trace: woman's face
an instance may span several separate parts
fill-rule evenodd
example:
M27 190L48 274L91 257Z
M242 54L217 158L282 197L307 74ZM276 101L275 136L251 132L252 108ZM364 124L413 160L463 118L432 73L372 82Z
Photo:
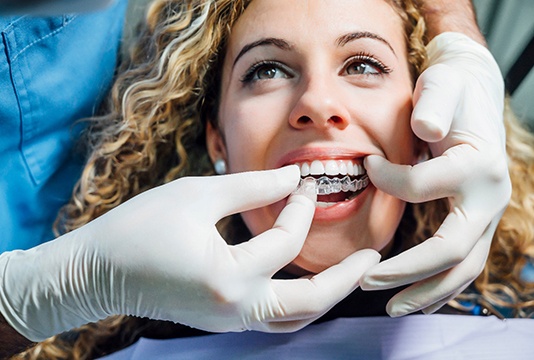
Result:
M385 0L254 0L232 29L224 61L218 117L219 130L208 129L208 146L212 159L225 158L229 172L236 172L277 168L290 164L300 164L305 176L310 170L315 178L325 176L342 180L347 175L351 181L364 178L363 159L369 154L378 154L397 164L409 164L414 162L414 138L409 125L411 109L412 86L401 19ZM403 213L404 203L369 184L363 190L336 193L319 197L314 219L308 238L294 265L310 272L318 272L338 262L358 249L371 248L386 252ZM280 202L270 206L244 213L243 217L251 232L255 235L271 228L284 205Z

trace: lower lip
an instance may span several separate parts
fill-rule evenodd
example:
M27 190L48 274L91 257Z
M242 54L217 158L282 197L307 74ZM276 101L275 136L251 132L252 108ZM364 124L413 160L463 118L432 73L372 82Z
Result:
M354 198L347 201L343 201L331 206L325 208L321 207L316 207L313 222L337 221L344 220L359 210L371 192L373 187L370 183L360 194Z

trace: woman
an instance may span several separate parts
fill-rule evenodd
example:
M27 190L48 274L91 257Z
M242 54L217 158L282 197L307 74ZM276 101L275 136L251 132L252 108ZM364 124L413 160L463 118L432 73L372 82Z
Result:
M425 66L424 23L416 6L410 1L337 1L335 8L325 1L309 2L274 0L236 1L222 0L212 7L203 6L203 1L156 1L150 9L148 29L132 54L132 60L115 84L109 114L93 123L91 156L72 201L66 206L58 224L62 232L84 224L142 191L181 176L213 174L212 162L220 165L224 161L229 172L274 168L299 163L303 178L313 177L319 186L318 206L310 234L300 256L278 276L293 277L320 271L359 249L374 248L387 258L427 238L447 213L445 202L409 205L378 190L367 179L362 165L365 155L379 154L398 164L414 164L427 150L411 133L409 121L414 80ZM509 149L515 191L512 203L500 224L486 268L475 284L476 293L465 297L476 297L489 307L504 306L514 311L513 316L530 316L533 285L521 280L520 273L532 251L532 184L529 176L534 159L531 136L511 124ZM151 326L143 321L117 318L86 327L77 334L73 351L68 343L61 351L82 357L96 349L96 344L118 335L126 344ZM245 213L234 217L221 224L221 231L233 239L244 233L257 234L272 226L283 202L265 208ZM398 289L388 292L355 293L325 317L381 314L371 306L383 309L385 301ZM63 346L59 338L40 344L40 350L52 354ZM186 331L178 325L171 335L183 336ZM369 306L360 313L353 312L357 304Z
M363 160L367 155L383 155L394 163L411 164L416 162L415 139L409 125L411 110L413 83L408 60L401 19L390 5L383 1L376 1L371 5L350 2L339 6L361 10L356 14L348 10L340 19L339 8L324 3L304 2L281 6L278 2L252 2L233 27L222 68L218 113L208 115L207 144L212 161L224 158L230 172L275 168L290 164L300 164L303 176L326 177L341 182L344 177L362 184L364 188L319 195L313 224L304 248L293 264L308 272L317 273L362 248L373 248L387 254L392 246L391 240L404 210L403 202L377 190L366 178ZM271 228L283 204L275 205L243 214L244 222L254 235ZM313 21L329 23L320 31L296 33L294 28L312 28ZM282 26L292 21L294 26Z

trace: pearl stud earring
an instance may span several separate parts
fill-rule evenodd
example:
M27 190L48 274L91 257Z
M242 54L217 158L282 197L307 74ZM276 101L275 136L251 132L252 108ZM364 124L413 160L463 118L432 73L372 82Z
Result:
M222 175L226 174L226 163L224 159L217 159L214 164L214 167L215 171L218 175Z

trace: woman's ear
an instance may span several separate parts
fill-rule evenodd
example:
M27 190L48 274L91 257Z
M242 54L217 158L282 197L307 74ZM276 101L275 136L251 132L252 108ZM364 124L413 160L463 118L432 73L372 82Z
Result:
M221 159L226 161L227 159L226 147L222 136L219 130L214 127L210 121L208 121L206 131L206 144L209 156L213 164L216 161Z

